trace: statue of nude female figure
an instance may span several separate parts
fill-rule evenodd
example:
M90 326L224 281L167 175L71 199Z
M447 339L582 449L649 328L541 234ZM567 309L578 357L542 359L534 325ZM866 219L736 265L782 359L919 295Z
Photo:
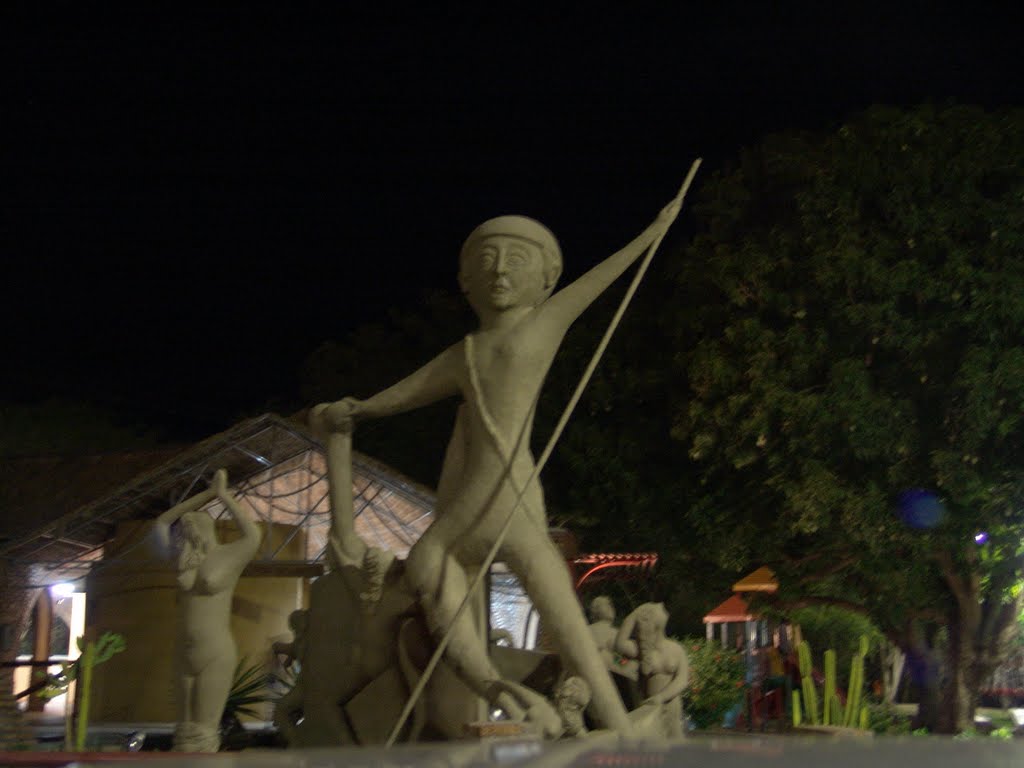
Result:
M470 613L455 618L474 574L489 552L511 510L517 510L497 556L515 572L553 637L567 666L587 681L593 692L591 712L605 727L629 734L632 726L591 633L561 554L549 536L542 491L529 447L534 412L540 388L564 336L573 321L667 229L679 209L678 200L670 204L640 236L556 294L551 295L562 268L560 249L554 235L537 221L519 216L504 216L484 222L471 233L460 253L459 285L480 320L480 327L406 378L366 400L348 398L314 407L311 420L317 428L339 431L349 429L353 421L396 414L455 395L463 397L439 482L435 521L412 548L405 565L407 579L421 601L431 633L438 639L451 631L446 658L469 686L517 720L539 703L511 693L490 660Z
M634 610L624 621L618 632L615 644L616 650L627 658L638 660L641 683L646 698L642 705L656 707L657 734L666 738L683 737L681 695L689 682L689 661L685 650L680 643L665 636L668 615L662 603L645 603Z
M165 552L171 549L171 525L180 520L176 546L179 615L175 682L178 724L175 733L174 749L178 751L215 752L219 749L219 725L237 663L237 650L230 628L231 603L234 589L243 570L256 554L262 537L261 529L250 517L244 514L227 487L227 476L225 470L217 470L211 489L182 502L156 519L154 529ZM218 543L213 518L200 508L216 497L231 513L242 534L241 538L226 544Z

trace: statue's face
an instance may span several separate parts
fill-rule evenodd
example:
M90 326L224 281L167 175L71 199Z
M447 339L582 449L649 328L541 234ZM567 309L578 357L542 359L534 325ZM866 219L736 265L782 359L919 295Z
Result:
M615 617L615 611L610 599L602 596L594 599L591 604L591 616L593 621L612 621Z
M667 615L662 604L645 604L637 614L635 631L637 639L641 641L655 640L663 636L667 620Z
M547 296L548 288L545 284L543 256L539 247L527 240L507 235L494 235L481 239L465 257L460 273L460 283L471 305L479 313L483 311L504 311L519 307L531 307L540 304Z
M216 538L213 521L209 514L202 512L190 512L183 515L181 519L182 532L186 538L195 543L200 543L207 546L216 543Z
M207 555L211 547L217 543L213 520L207 513L198 511L184 513L178 522L175 538L175 544L178 560L178 570L186 570L199 567Z

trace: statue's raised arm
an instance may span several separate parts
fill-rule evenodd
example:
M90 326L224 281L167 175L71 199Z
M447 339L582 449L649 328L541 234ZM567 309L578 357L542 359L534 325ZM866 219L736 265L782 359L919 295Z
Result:
M314 407L310 414L310 422L314 430L322 432L350 431L352 424L365 419L385 417L428 405L458 393L458 385L453 364L454 347L450 347L414 372L393 385L364 401L350 396L331 403L323 403Z
M217 497L226 507L241 532L241 538L222 546L224 567L240 573L256 554L263 537L262 529L251 516L245 513L227 486L227 472L222 469L216 472L212 487Z
M638 613L634 610L625 619L619 629L614 644L614 649L623 656L629 659L636 659L640 656L639 644L633 637L638 618Z
M153 533L158 541L162 554L168 554L172 547L171 532L171 526L185 515L198 510L217 497L217 491L212 485L210 488L182 501L170 509L162 513L153 523Z
M598 264L576 280L555 294L539 308L538 319L561 327L564 332L586 308L635 262L646 249L664 235L675 219L680 209L681 200L677 197L664 207L656 219L639 235L628 244Z

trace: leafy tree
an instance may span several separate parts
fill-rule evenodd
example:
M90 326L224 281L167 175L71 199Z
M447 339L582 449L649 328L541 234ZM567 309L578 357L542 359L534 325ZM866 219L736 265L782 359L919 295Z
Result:
M961 730L971 725L980 682L1003 658L1021 609L1024 509L1024 112L924 106L910 111L875 107L829 134L780 134L743 153L736 167L703 183L699 231L680 270L676 305L692 306L691 318L672 309L680 384L672 428L701 469L702 492L689 511L689 520L716 561L725 565L765 561L777 568L788 604L835 603L862 611L905 650L924 690L920 715L934 729ZM939 676L936 652L945 655L946 677Z

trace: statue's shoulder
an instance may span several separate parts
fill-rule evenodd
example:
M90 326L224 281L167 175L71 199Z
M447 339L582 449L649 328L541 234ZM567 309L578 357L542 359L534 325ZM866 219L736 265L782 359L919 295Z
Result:
M454 376L459 382L465 378L468 364L471 359L474 341L473 334L468 334L443 350L438 357L444 369Z

